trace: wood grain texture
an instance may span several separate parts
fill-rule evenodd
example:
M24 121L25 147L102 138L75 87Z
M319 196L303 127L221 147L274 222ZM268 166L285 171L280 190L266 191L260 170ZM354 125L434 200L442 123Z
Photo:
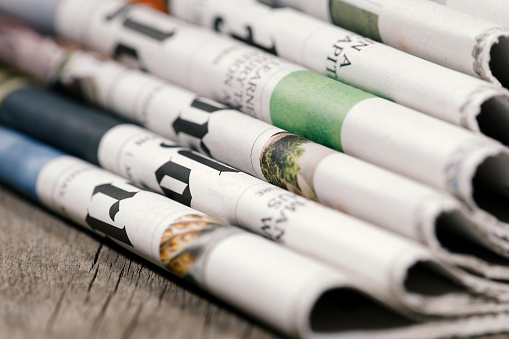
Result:
M20 197L0 184L0 338L75 338L107 337L112 339L159 338L186 339L202 338L247 339L275 339L283 337L196 288L179 280L160 268L132 254L126 250L46 211L42 208ZM488 339L508 339L509 335L482 337Z
M23 199L0 184L0 338L85 338L96 337L119 338L170 338L174 339L213 338L275 339L281 337L238 313L226 305L193 287L182 282L160 268L141 259L109 241L104 240L45 211L40 207Z

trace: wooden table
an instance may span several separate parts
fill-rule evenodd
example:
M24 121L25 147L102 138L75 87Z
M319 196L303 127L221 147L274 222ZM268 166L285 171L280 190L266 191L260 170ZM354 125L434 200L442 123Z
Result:
M47 212L35 204L23 199L0 184L0 338L88 338L92 337L117 338L170 338L174 339L215 338L275 339L281 337L208 295L193 287L182 282L158 267L132 254L110 241L106 241Z
M282 337L245 316L207 294L181 281L154 265L137 257L120 247L55 216L0 185L0 338L103 338L166 338L177 339L214 338L273 339ZM509 338L509 334L489 337L493 339Z

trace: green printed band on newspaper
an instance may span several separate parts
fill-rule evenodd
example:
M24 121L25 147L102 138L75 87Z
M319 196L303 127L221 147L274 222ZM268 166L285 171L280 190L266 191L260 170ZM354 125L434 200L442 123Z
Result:
M297 71L283 78L277 85L271 97L270 106L271 118L274 125L293 133L302 135L309 139L326 146L342 151L341 140L341 130L343 122L350 109L358 103L366 99L376 97L372 95L342 83L310 71Z
M336 25L357 33L361 35L372 39L381 42L381 39L378 27L378 15L354 6L345 2L338 0L330 0L330 11L332 22Z

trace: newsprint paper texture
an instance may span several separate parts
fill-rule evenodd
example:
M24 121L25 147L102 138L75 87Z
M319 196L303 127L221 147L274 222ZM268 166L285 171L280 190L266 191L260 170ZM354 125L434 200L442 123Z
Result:
M491 315L469 319L416 324L381 307L352 285L350 278L281 248L263 239L224 224L220 221L153 193L139 190L124 179L36 142L0 126L0 180L63 216L98 234L106 236L126 248L208 291L288 335L309 338L430 338L446 335L495 333L507 329L507 315Z
M6 93L11 83L19 79L8 77L0 87L6 95L0 106L0 121L62 149L73 153L120 174L139 186L149 188L185 205L192 207L228 222L242 226L340 269L346 269L364 278L366 287L378 298L396 308L411 314L438 315L459 315L498 310L506 310L509 306L488 304L467 295L452 284L457 283L455 275L478 292L496 296L490 289L497 288L507 296L507 285L477 278L449 266L439 265L424 248L418 244L288 192L185 148L134 125L127 124L43 90L29 86ZM434 283L436 275L445 288L440 295L430 296L419 290L422 276L428 277L428 284ZM26 104L31 100L38 102L37 106ZM446 308L441 299L448 299Z
M427 0L318 0L314 1L302 0L262 0L267 3L291 6L347 29L435 63L482 79L509 87L509 60L506 56L509 51L509 28L501 25L472 16Z
M494 316L492 317L487 317L475 322L470 321L464 322L462 326L456 328L441 326L434 324L430 327L431 331L426 333L425 336L422 332L417 335L411 335L411 337L426 337L430 335L434 337L447 335L452 334L460 335L470 333L470 334L474 333L481 334L484 330L481 328L491 328L487 331L502 331L507 320L503 320L503 316ZM409 336L409 332L399 337L406 338ZM392 334L391 338L396 338L399 336ZM359 338L360 337L366 337L366 334L360 334ZM331 337L326 335L321 337ZM466 324L472 325L467 327Z
M0 57L2 61L19 67L45 81L63 86L76 94L150 128L186 146L191 147L277 185L398 233L427 245L437 258L483 275L491 279L504 279L507 275L506 267L490 260L490 250L507 255L506 245L489 222L481 222L459 203L450 197L401 177L276 128L146 74L129 69L105 58L89 53L77 51L68 54L49 39L44 39L28 29L10 24L0 26L0 46L11 46ZM283 242L283 230L278 223L267 220L263 223L262 234ZM132 179L133 166L117 163L106 166ZM205 212L216 216L220 208L204 203ZM40 61L36 70L29 59L36 52ZM237 221L226 211L219 216L230 222ZM462 245L460 252L447 246L450 241ZM185 202L191 195L174 194L171 196ZM160 180L154 189L161 191ZM503 291L507 287L502 284L497 287ZM487 288L481 280L482 290Z
M430 0L446 6L469 14L504 26L509 28L509 7L506 0L492 0L488 1L478 0Z
M129 5L116 1L87 1L67 0L58 5L56 29L60 33L141 68L195 91L200 94L227 104L267 122L325 145L452 193L473 208L481 207L502 222L509 220L496 205L505 203L507 193L504 187L509 184L509 155L505 147L490 140L333 80L236 41L183 23L155 10L139 5ZM507 228L501 227L498 232L507 236Z
M26 29L4 24L0 29L0 44L11 47L8 54L2 54L3 61L21 68L47 81L56 81L95 102L177 141L181 144L192 147L279 186L321 202L425 244L429 246L436 257L493 279L503 279L508 275L505 266L496 263L489 253L488 249L507 255L507 244L487 219L474 218L454 199L423 186L364 163L273 127L150 76L121 66L98 56L77 52L68 55L50 40L45 40ZM281 241L282 228L276 223L263 222L262 234ZM28 59L35 52L39 56L38 71ZM466 284L480 285L478 289L485 291L487 285L474 279ZM506 284L491 283L491 289L507 290ZM452 241L456 244L464 243L459 252L447 244ZM207 213L217 215L218 211L208 205ZM232 221L232 217L226 212L219 217ZM129 177L132 166L124 166L128 171L123 174ZM185 195L172 195L184 202ZM60 59L61 65L54 60Z
M253 0L171 0L171 14L196 24L202 25L302 65L320 73L366 91L444 120L478 132L482 132L506 144L509 143L509 137L506 132L509 128L509 92L504 88L438 65L361 36L290 8L270 7Z
M379 306L354 287L346 276L284 249L262 238L224 224L220 221L154 193L140 190L124 179L76 158L65 155L16 133L0 127L0 179L16 189L20 189L46 207L92 231L109 238L126 248L168 270L177 276L195 284L261 320L292 336L311 337L325 328L338 334L344 332L348 338L362 327L352 327L352 321L362 324L362 316L355 320L356 313L345 314L349 321L333 330L312 317L327 317L326 311L333 312L341 318L343 306L347 308L349 303L357 303L359 313L371 314L385 318L384 324L374 330L375 335L386 326L401 327L411 322ZM323 298L340 306L334 311L333 305L320 305Z
M201 287L287 335L305 338L423 338L435 338L440 336L484 334L507 330L509 317L503 314L473 317L464 319L416 324L379 306L352 284L347 276L287 251L267 241L224 224L220 221L153 193L139 190L124 179L99 169L87 163L40 144L0 126L0 180L63 216L94 232L107 237L148 260Z

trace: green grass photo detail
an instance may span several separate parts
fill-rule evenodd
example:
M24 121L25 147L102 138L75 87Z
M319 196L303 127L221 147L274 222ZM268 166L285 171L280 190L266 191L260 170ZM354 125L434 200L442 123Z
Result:
M298 182L297 177L301 169L299 162L300 157L304 154L305 150L301 145L309 141L302 137L288 133L287 135L270 144L263 152L260 160L262 172L268 182L282 188L287 189L287 185L288 183L298 188Z

